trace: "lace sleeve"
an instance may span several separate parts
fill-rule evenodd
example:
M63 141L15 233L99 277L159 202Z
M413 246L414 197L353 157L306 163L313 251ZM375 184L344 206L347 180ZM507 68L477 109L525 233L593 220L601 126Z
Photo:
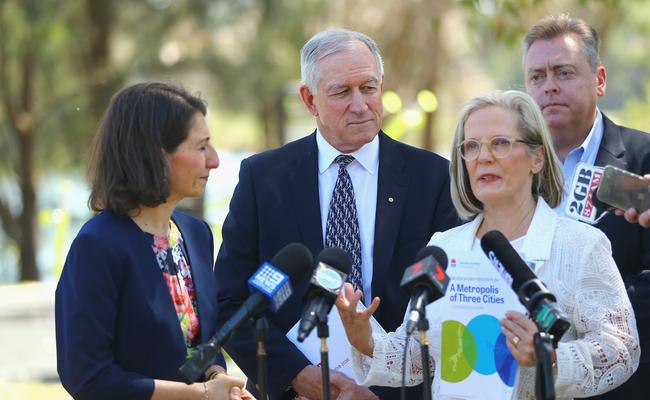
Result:
M566 257L577 263L569 262L561 267L577 270L574 280L572 301L564 305L572 321L577 339L559 343L557 351L558 374L556 381L556 390L559 397L581 397L590 396L606 392L621 384L631 376L638 366L640 350L634 315L621 278L612 258L609 242L602 233L594 229L588 237L583 237L581 243L592 243L579 250L571 249L579 254L576 258Z
M373 357L369 357L359 352L352 347L351 357L354 373L363 386L378 385L396 387L401 387L403 354L406 342L406 334L404 323L394 332L386 334L373 334L374 346ZM408 342L408 350L406 364L407 368L405 379L405 386L414 386L422 382L422 364L420 346L418 335L412 335ZM432 377L434 372L434 361L430 357L430 364Z

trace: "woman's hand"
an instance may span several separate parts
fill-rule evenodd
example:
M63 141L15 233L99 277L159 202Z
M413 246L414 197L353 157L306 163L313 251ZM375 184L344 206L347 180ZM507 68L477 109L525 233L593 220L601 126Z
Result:
M219 373L205 383L209 395L208 399L213 400L255 400L253 396L244 387L245 383L243 379L221 373Z
M380 302L379 298L375 297L369 307L361 312L357 312L357 304L362 296L361 290L354 290L350 283L345 283L336 302L337 307L350 344L360 352L368 356L372 357L374 346L372 335L372 330L369 319L379 306Z
M240 396L241 400L256 400L254 396L245 388L244 388L239 392L241 392ZM234 387L231 391L231 399L229 400L233 400L237 399L236 397L234 398L232 397L233 393L232 390L238 390L235 388Z
M537 363L533 342L534 334L538 332L537 325L525 315L519 312L513 311L508 311L505 316L501 321L502 331L506 337L507 341L507 345L512 354L519 364L523 366L534 367Z

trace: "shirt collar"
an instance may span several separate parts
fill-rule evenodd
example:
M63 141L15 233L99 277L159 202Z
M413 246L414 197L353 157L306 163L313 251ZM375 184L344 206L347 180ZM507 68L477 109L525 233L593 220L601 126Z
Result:
M364 145L356 151L348 154L353 156L367 172L373 175L377 172L378 167L379 149L379 135L376 135L372 141ZM318 160L319 174L322 174L333 163L335 158L342 153L335 148L322 136L321 132L317 128L316 135L316 139L318 151Z
M597 109L595 120L588 135L580 146L570 152L580 152L580 162L589 162L593 163L594 162L587 159L592 155L594 155L594 159L602 140L603 132L603 122L602 113Z
M531 261L540 265L550 258L553 237L559 217L548 205L542 197L538 197L536 208L529 227L526 233L521 251L522 255L527 261ZM464 226L459 234L456 243L460 244L458 247L462 250L470 250L480 242L476 238L476 234L483 219L483 213L477 215L475 219Z

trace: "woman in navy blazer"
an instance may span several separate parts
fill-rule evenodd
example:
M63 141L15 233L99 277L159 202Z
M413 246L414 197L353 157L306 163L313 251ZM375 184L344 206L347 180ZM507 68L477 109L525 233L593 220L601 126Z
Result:
M221 356L207 372L207 380L190 385L182 383L178 370L187 355L197 344L207 341L215 333L216 307L215 279L213 273L213 240L211 231L205 222L174 210L179 201L187 197L200 197L204 192L210 170L218 167L219 159L209 140L211 136L205 121L206 107L203 101L181 88L161 83L141 83L124 89L113 98L98 130L90 165L91 194L88 205L98 214L84 225L72 244L56 292L56 332L58 371L63 386L76 399L251 399L250 394L242 389L243 380L225 375L225 360Z

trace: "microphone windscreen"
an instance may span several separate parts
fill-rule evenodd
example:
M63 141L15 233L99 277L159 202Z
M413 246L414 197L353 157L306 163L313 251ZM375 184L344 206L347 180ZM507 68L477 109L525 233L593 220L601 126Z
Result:
M276 254L271 261L271 264L289 276L292 285L294 286L306 276L311 270L313 259L311 252L307 247L299 243L290 243L280 250Z
M439 247L435 246L427 246L419 251L415 257L415 263L429 256L433 256L443 269L446 270L448 263L448 259L446 254L444 250Z
M352 261L350 257L347 252L339 248L335 247L329 247L323 249L318 255L316 260L316 264L322 262L334 268L347 275L349 275L351 271L352 267Z
M496 257L512 277L513 281L512 288L518 291L523 283L536 278L535 274L530 269L511 245L505 236L499 231L494 230L486 233L481 240L481 247L487 255L491 250Z

